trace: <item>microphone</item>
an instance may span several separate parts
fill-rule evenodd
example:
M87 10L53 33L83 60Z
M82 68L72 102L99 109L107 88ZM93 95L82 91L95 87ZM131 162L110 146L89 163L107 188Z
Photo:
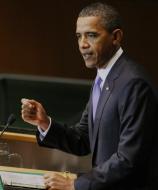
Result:
M14 114L10 114L10 116L9 116L6 124L4 128L1 132L0 135L0 139L1 137L7 128L11 125L16 121L16 118Z

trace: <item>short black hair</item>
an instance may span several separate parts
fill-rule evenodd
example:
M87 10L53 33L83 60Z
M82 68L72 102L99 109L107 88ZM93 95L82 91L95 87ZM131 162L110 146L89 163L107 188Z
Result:
M119 13L110 5L105 4L107 3L96 2L89 5L82 9L80 13L79 12L79 17L95 16L99 16L104 27L110 32L111 32L116 29L122 29L122 20Z

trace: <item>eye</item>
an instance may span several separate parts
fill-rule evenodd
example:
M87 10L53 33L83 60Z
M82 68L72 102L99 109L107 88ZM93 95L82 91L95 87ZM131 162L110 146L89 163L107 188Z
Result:
M87 36L91 38L95 38L99 35L95 32L89 32L88 34L87 32Z
M81 34L77 33L76 32L76 36L78 40L81 38Z

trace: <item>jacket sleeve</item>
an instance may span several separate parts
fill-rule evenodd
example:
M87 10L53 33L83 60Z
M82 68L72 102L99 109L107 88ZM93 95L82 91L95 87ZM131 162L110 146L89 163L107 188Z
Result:
M44 138L42 142L39 137L39 133L38 130L36 136L37 138L38 143L40 146L44 146L46 147L59 149L63 151L77 155L86 155L90 153L89 135L88 132L88 103L82 115L80 122L73 126L69 126L60 124L53 120L52 123L52 125L49 130L45 138Z
M120 124L117 125L120 126L120 138L117 151L107 160L101 164L95 167L88 173L77 178L75 182L75 190L82 190L80 189L89 190L95 190L110 189L110 187L117 187L111 189L119 189L118 184L122 183L126 187L130 187L126 184L131 179L136 182L141 183L141 178L144 170L144 175L146 175L146 170L151 152L151 150L153 141L152 140L154 131L154 127L156 127L158 114L157 107L157 102L155 98L149 85L144 81L139 79L130 81L121 94L118 99L118 109L120 121ZM141 170L141 175L138 174ZM137 176L134 175L137 173Z

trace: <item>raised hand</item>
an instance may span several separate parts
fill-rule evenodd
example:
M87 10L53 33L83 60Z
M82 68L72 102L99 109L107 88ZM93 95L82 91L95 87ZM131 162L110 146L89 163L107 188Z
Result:
M41 129L45 131L48 128L49 124L50 121L48 116L47 116L46 112L41 103L37 102L38 101L23 98L21 101L22 104L21 108L22 108L21 112L22 118L24 121L29 123L33 125L39 126Z

